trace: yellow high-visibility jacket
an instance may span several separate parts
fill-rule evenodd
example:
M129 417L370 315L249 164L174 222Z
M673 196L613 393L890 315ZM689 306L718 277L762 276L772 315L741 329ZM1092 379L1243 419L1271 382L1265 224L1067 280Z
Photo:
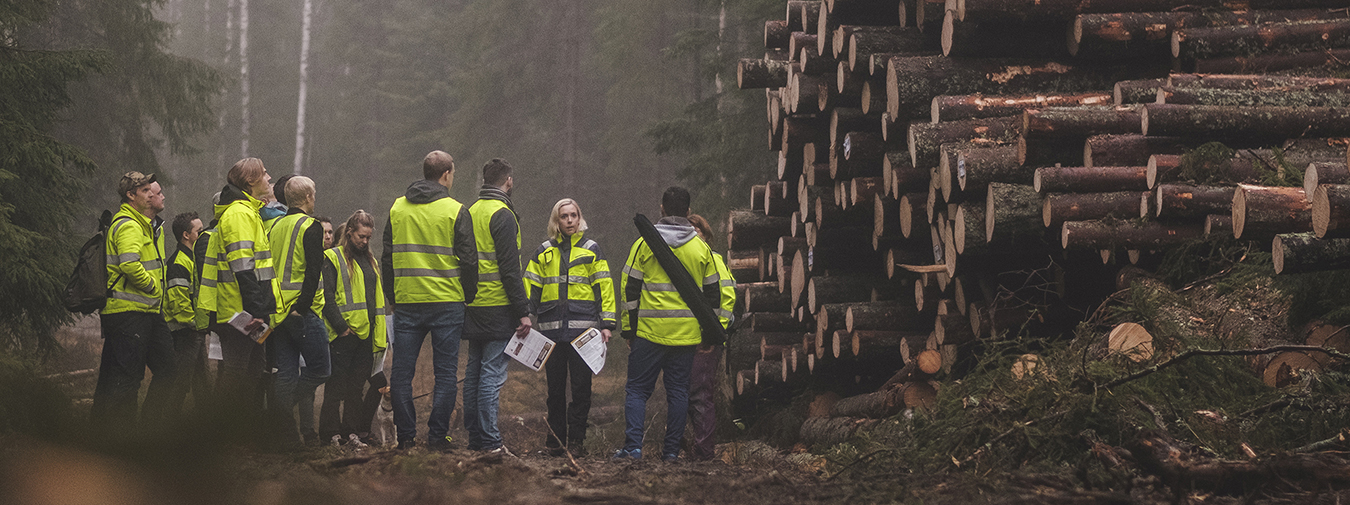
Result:
M608 264L597 243L585 237L582 231L569 236L558 236L541 244L526 267L524 277L529 296L538 317L536 328L554 340L570 339L593 327L601 329L616 329L617 312L613 281Z
M161 313L164 296L165 269L161 227L124 202L114 217L106 239L106 260L110 295L101 314L111 314L125 312Z
M661 345L678 346L700 344L702 340L701 329L692 311L679 294L669 276L660 265L643 239L638 239L631 248L624 270L624 288L627 316L623 318L623 334L625 338L640 337ZM728 306L722 301L721 280L712 251L684 217L664 217L655 226L689 274L703 285L704 295L720 318L729 319L731 314L720 307Z

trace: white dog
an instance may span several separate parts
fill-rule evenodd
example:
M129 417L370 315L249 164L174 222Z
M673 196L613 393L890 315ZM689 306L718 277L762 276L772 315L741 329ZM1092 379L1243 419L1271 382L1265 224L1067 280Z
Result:
M375 418L378 423L381 443L384 446L389 446L394 440L395 431L393 417L393 411L390 392L390 388L387 386L379 389L381 396L380 406L375 413Z

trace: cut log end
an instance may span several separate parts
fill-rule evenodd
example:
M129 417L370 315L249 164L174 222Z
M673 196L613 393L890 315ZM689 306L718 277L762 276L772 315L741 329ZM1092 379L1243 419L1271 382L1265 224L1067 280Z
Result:
M1152 335L1139 324L1127 322L1117 325L1108 336L1108 349L1113 352L1122 354L1136 362L1144 361L1151 358L1154 352Z

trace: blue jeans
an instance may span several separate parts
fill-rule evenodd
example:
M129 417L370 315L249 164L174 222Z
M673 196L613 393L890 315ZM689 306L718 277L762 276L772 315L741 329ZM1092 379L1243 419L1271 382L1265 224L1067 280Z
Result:
M416 435L416 414L413 402L412 381L415 375L417 359L424 340L430 333L433 356L434 384L432 396L432 407L428 421L428 441L447 436L457 393L457 380L458 350L465 317L465 304L461 302L398 304L394 312L394 340L390 347L393 352L390 385L391 400L398 442L411 442Z
M468 352L464 383L464 417L465 427L468 432L468 448L472 450L491 450L501 446L502 442L498 426L499 397L500 391L506 380L508 356L504 352L509 340L466 340Z
M632 341L628 364L625 407L626 428L624 450L630 451L642 448L646 403L654 391L658 375L664 373L663 381L667 397L667 425L662 454L678 454L686 425L690 378L696 346L669 346L657 344L637 336Z
M275 348L278 370L275 385L276 400L281 422L282 435L288 441L296 438L298 426L300 439L315 439L314 416L315 390L327 380L331 372L331 364L327 331L322 319L311 311L304 311L298 320L292 315L276 329L272 336ZM291 415L292 408L299 404L298 422ZM300 363L302 356L306 366L301 370Z

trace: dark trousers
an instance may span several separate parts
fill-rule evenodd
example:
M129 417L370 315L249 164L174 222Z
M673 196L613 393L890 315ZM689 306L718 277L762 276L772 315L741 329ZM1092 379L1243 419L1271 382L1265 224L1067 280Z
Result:
M206 334L189 327L172 331L176 368L179 377L175 384L170 402L170 410L175 413L181 413L183 404L188 393L192 392L195 408L199 413L209 402L210 384L207 375L207 355Z
M325 392L320 414L318 433L320 440L326 442L336 435L346 438L350 434L361 434L359 419L365 411L362 393L373 366L373 351L369 340L363 340L353 334L336 337L329 345L332 372L325 386ZM368 412L364 422L367 433L373 412Z
M219 364L218 377L216 388L216 407L219 411L215 417L218 422L239 423L238 428L248 431L255 431L261 428L263 408L263 397L260 393L265 372L270 374L270 369L266 371L266 350L264 345L259 344L247 336L237 334L223 324L216 324L214 330L220 340L222 359Z
M357 434L363 438L369 436L374 416L382 401L382 394L379 390L389 385L388 381L384 372L379 372L367 378L365 394L358 412L351 425Z
M169 415L171 394L176 377L173 339L165 321L159 313L124 312L99 316L104 340L100 362L99 374L91 411L91 419L96 429L104 429L113 434L128 434L136 426L139 388L148 366L153 374L142 411L142 421L153 424L164 422Z
M719 364L723 351L723 346L712 346L708 351L698 350L693 359L690 387L689 412L693 438L691 459L700 460L708 460L713 458L715 454L714 430L716 422L714 404L718 381Z
M632 340L628 364L625 407L626 428L624 449L630 451L641 448L643 443L646 403L654 391L658 376L662 376L667 398L667 427L662 450L663 455L678 455L687 420L689 378L696 346L668 346L654 343L638 336Z
M550 448L559 448L565 440L568 446L574 448L581 446L585 439L589 412L591 405L593 373L569 342L558 342L554 349L553 354L545 366L548 388L547 398L548 422L551 431L546 437L546 446ZM569 377L571 382L571 403L568 402L568 385Z

